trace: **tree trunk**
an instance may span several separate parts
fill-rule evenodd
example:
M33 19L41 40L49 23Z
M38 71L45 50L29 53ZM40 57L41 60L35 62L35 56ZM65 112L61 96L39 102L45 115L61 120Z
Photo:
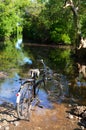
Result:
M78 13L79 7L76 7L73 2L72 0L66 0L65 3L64 9L65 8L70 7L73 13L73 17L74 27L74 39L75 47L78 47L80 43L81 39L81 27L80 26Z

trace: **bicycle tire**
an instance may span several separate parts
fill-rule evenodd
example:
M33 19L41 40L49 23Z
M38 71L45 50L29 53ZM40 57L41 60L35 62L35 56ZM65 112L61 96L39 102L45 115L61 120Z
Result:
M17 104L17 114L19 119L21 119L30 120L30 116L31 104L34 94L33 96L33 86L31 86L30 82L24 82L19 91L18 94L16 102Z

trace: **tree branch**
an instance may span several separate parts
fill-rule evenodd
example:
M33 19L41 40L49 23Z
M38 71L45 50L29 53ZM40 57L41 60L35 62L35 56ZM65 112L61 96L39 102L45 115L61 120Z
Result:
M65 8L69 6L74 6L73 1L71 0L65 0L65 4L63 8Z

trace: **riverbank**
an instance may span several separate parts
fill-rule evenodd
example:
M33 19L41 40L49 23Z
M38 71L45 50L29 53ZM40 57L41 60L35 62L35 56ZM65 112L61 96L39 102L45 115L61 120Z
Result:
M31 43L26 43L28 42L24 43L24 45L28 46L32 46L36 47L34 46L38 47L36 46L44 47L57 48L72 49L74 47L70 45L57 44L59 45L51 44L53 45L47 44L43 44Z
M79 117L74 115L70 114L71 107L70 105L62 104L53 104L53 108L52 109L42 108L37 107L37 106L33 109L32 109L31 113L31 117L30 121L18 120L15 108L11 105L13 104L8 104L4 103L1 107L0 105L0 129L3 130L81 130L86 128L81 125L79 125L80 119Z

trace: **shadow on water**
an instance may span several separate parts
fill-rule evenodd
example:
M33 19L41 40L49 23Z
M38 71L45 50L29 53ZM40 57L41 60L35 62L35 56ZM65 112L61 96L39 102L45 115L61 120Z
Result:
M86 68L85 64L84 66L79 63L77 63L72 59L71 58L71 53L70 49L62 49L58 48L54 49L54 48L38 47L27 47L27 46L22 49L15 49L14 54L12 51L13 48L7 49L7 52L2 52L4 53L3 56L5 53L9 53L13 57L11 63L9 59L9 63L8 61L9 57L8 56L6 60L5 58L5 65L3 59L0 55L0 57L2 65L2 67L0 67L0 73L3 69L5 72L8 67L7 75L8 73L8 76L0 80L0 104L4 102L9 102L14 104L15 106L16 100L16 93L18 92L20 85L19 81L17 80L21 77L28 77L28 74L29 68L42 67L37 63L37 59L39 59L43 58L46 64L50 67L53 72L53 80L49 81L46 85L46 86L50 92L49 96L43 88L43 86L40 90L38 95L41 101L41 105L48 108L52 108L52 102L59 103L78 103L86 105L86 76ZM20 62L18 62L23 60L23 62L25 62L25 64L20 64ZM28 60L27 62L28 59L32 64L28 64ZM29 58L33 60L31 62L29 59ZM21 58L22 55L22 60ZM15 58L16 56L16 60ZM25 61L24 60L25 57Z

